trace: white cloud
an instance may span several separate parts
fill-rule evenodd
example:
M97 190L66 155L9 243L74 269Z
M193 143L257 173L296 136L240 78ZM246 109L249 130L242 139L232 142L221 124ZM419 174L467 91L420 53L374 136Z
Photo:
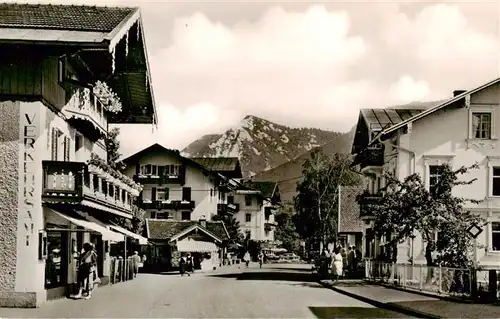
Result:
M497 6L484 3L451 4L433 3L413 3L335 4L345 10L331 9L330 4L312 5L305 11L283 9L293 5L284 3L267 9L256 18L260 9L250 10L252 14L223 3L187 5L179 4L165 5L141 0L148 40L160 48L149 52L153 84L160 112L160 128L153 136L150 127L135 126L129 131L122 130L122 143L124 150L136 150L155 142L181 148L201 135L218 131L234 124L246 114L258 115L284 124L346 130L354 125L359 108L380 107L410 102L416 100L432 100L450 97L453 90L471 88L499 76L500 41L498 34L498 17ZM129 0L101 0L105 5ZM232 17L223 19L226 8ZM193 8L206 11L193 12ZM173 21L166 17L176 16ZM246 4L247 10L253 4ZM67 1L83 3L77 0Z
M406 75L403 76L395 83L390 87L389 92L390 97L395 101L398 102L408 103L416 101L423 101L427 99L430 92L430 89L426 81L418 81L414 80L411 76Z
M121 151L124 157L132 154L152 144L157 143L169 148L178 149L184 148L188 143L209 132L216 133L221 132L229 127L227 123L235 123L242 115L235 110L229 110L220 108L209 103L204 102L189 107L182 111L170 104L161 104L158 106L159 120L159 129L155 129L150 125L139 125L133 124L117 125L120 129Z

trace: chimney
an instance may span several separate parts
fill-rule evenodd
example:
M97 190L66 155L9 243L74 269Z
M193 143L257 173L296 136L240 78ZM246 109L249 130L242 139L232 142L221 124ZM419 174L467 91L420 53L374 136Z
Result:
M199 220L200 227L201 226L205 228L206 228L206 218L203 214Z
M456 90L454 91L453 92L453 97L455 97L468 91L466 90Z

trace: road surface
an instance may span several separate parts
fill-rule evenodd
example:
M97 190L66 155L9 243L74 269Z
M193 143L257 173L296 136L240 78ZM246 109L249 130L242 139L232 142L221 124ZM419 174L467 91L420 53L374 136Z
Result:
M47 302L38 309L12 309L0 308L0 317L89 318L408 318L405 315L381 309L322 287L315 282L309 271L310 265L265 265L261 270L256 263L247 268L234 267L220 269L210 273L196 273L190 277L181 277L177 274L168 273L162 274L141 274L134 280L97 289L91 300L71 300L65 299Z

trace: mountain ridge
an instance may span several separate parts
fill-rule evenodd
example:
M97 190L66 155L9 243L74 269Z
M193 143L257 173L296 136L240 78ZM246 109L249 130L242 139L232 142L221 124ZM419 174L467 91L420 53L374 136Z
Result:
M242 165L242 169L245 177L252 176L259 172L271 169L294 159L305 152L328 143L343 133L306 127L294 128L272 122L263 118L247 114L239 123L221 134L211 134L205 135L191 143L182 150L183 155L189 157L238 157Z

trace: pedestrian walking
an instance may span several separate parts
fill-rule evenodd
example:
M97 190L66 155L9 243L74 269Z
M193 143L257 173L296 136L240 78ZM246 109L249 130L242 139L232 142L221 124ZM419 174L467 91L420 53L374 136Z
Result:
M186 272L187 261L184 255L182 255L179 262L179 268L181 276L182 278ZM189 272L188 275L190 276Z
M191 273L194 273L194 260L190 253L187 257L187 262L186 273L187 273L189 277Z
M83 294L86 293L85 299L90 299L92 294L93 284L94 286L94 280L97 280L96 275L95 267L97 262L97 255L94 250L92 244L86 242L83 246L83 252L79 259L78 273L77 278L79 290L77 295L74 296L74 298L82 298Z
M245 263L247 268L249 267L250 259L250 255L248 251L244 254L244 255L243 259Z
M343 273L343 257L338 247L334 251L332 261L332 270L335 281L336 280L340 279Z
M263 260L264 257L262 251L261 251L258 256L259 261L259 265L261 269L262 268Z
M138 276L137 275L139 270L140 263L142 262L142 258L139 256L138 251L134 251L132 258L133 274L134 278Z

